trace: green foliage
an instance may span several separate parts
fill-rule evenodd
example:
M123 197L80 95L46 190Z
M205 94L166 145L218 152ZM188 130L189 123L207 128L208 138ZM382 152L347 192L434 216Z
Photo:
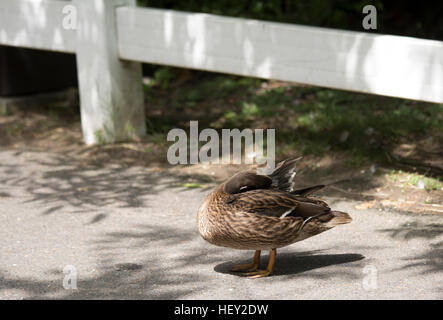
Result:
M258 106L254 103L252 103L242 102L242 114L247 117L248 116L254 116L258 114L259 112Z
M146 119L147 134L151 134L150 135L169 131L174 125L172 120L167 116L165 116L160 118L153 120L148 117Z
M375 32L438 39L443 39L443 20L440 16L443 6L441 2L436 2L431 5L424 5L417 1L391 0L374 0L370 1L364 0L351 1L343 0L249 0L243 1L211 0L139 0L138 5L143 6L193 12L199 12L230 16L308 25L363 31L362 26L362 10L365 5L370 4L376 6L378 11L377 20L377 30L370 32Z
M172 68L166 67L161 67L155 71L154 76L154 83L159 86L163 89L167 89L169 87L170 83L174 77L174 72Z

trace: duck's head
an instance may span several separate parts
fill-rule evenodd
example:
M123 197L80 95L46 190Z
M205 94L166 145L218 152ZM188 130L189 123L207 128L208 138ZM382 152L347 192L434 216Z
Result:
M263 189L267 188L271 185L272 181L268 176L258 175L254 172L250 171L242 171L234 175L227 181L223 185L223 191L228 194L234 194L247 191L253 189Z

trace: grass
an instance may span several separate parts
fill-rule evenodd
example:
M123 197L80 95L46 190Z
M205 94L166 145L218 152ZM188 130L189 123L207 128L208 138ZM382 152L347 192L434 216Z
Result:
M400 170L393 170L389 173L389 177L392 181L401 183L403 187L411 187L409 186L417 187L421 189L424 189L429 192L436 190L443 190L443 182L441 182L439 178L425 177L427 176L415 173L410 173L404 172Z
M189 188L205 188L206 186L202 184L198 183L186 183L182 184L182 187Z

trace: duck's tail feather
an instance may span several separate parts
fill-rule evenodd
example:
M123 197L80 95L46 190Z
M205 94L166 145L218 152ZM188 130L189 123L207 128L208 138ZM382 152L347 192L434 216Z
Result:
M326 222L325 221L325 226L329 227L330 228L334 227L338 225L350 223L352 220L351 216L347 213L339 211L330 211L329 214L333 216Z
M328 211L321 213L305 218L299 230L303 229L305 225L306 225L313 221L320 221L322 225L328 229L332 228L338 225L350 223L352 219L349 214L343 212L337 211Z
M322 225L328 229L332 228L338 225L350 223L352 219L349 214L343 212L337 211L329 211L326 213L322 213L314 216L308 217L308 218L304 220L299 229L300 232L310 221L316 220L320 220L322 223Z
M295 176L296 172L296 162L303 157L294 157L285 160L279 163L274 170L269 176L272 180L272 186L276 187L281 190L292 192L294 183L293 180Z

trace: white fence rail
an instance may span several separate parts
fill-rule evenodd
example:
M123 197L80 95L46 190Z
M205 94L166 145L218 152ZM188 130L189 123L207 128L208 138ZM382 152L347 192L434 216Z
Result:
M70 2L50 0L46 1L36 0L0 0L0 44L6 45L72 53L76 53L76 34L75 30L68 30L62 27L63 9Z
M443 42L406 37L364 33L268 22L195 13L188 13L135 7L132 0L73 0L72 4L78 8L77 16L78 24L77 30L65 30L62 26L63 15L62 8L71 2L51 0L0 0L0 44L77 53L82 111L82 122L86 143L95 143L100 135L106 140L113 141L125 139L130 134L142 134L144 130L141 94L139 62L154 63L294 82L432 102L443 103Z
M372 34L277 23L222 17L212 15L183 13L160 10L129 8L118 8L117 13L120 56L126 59L244 75L272 79L292 81L309 84L428 101L443 102L443 42L404 37Z

